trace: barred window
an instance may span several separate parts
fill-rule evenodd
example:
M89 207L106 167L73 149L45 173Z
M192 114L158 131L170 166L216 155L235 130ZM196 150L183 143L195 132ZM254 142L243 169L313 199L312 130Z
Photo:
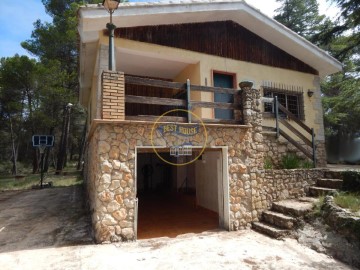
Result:
M264 97L269 97L274 98L276 95L278 99L278 102L282 105L289 111L295 115L295 116L301 120L304 120L304 109L303 92L290 91L271 88L264 88ZM274 113L274 103L264 103L264 112L267 112ZM280 111L279 111L280 115L285 115Z

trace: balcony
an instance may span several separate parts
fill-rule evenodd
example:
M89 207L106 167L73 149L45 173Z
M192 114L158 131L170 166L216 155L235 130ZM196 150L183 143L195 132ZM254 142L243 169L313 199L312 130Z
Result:
M223 124L242 125L246 124L243 117L243 111L241 90L224 88L193 85L189 80L185 83L176 82L126 75L120 72L114 73L104 71L102 79L102 94L101 113L102 119L139 121L156 122L161 116L161 122L195 123L199 122L217 124ZM228 95L232 95L234 103L214 102L212 101L215 94ZM214 117L216 109L218 116L224 111L228 117ZM203 98L206 94L206 99Z

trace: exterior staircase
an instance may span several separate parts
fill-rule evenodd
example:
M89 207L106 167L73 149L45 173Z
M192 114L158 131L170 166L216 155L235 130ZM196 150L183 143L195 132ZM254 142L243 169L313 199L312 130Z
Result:
M305 214L309 213L313 208L314 203L316 199L308 197L302 197L304 198L296 199L284 200L273 203L271 210L263 211L260 222L252 222L252 228L257 231L263 233L272 237L278 239L291 235L292 230L296 229L299 225Z
M290 236L293 230L299 226L303 220L304 216L312 210L316 201L317 201L316 197L333 193L342 187L343 180L335 178L331 172L325 173L325 178L318 179L315 186L309 187L309 195L313 197L305 197L297 199L284 200L273 203L271 210L264 211L259 222L252 222L252 228L257 231L277 239L281 239L286 236Z
M309 187L309 195L312 196L316 197L324 195L327 195L335 192L342 187L343 180L337 179L330 179L325 178L321 179L318 179L316 185L317 186L313 186Z

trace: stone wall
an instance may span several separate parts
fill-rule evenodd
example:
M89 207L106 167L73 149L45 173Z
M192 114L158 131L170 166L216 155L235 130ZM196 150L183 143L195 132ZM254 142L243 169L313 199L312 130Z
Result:
M281 137L277 139L275 135L269 134L263 134L264 140L263 140L265 155L265 159L269 159L273 165L273 168L280 169L281 167L281 160L283 156L289 153L294 153L302 159L311 162L313 161L307 157L293 145L283 138ZM327 162L326 159L325 141L316 141L317 167L326 167ZM299 142L304 148L308 149L309 153L312 153L312 148L308 147L305 143Z
M287 199L297 198L305 196L308 191L308 187L316 184L316 180L324 177L324 169L294 169L292 170L265 170L263 182L262 180L261 185L262 187L261 192L266 196L267 206L270 209L272 202Z
M153 122L140 122L115 119L94 120L89 134L86 158L85 178L95 238L98 243L131 240L136 239L136 226L135 222L136 210L136 191L135 163L137 147L167 147L176 146L170 134L153 133ZM262 115L260 109L260 91L245 87L239 93L235 100L241 100L244 125L206 125L207 140L203 141L195 136L191 142L193 146L203 146L207 148L223 146L227 147L229 195L230 221L230 230L236 230L249 227L252 221L257 221L262 211L270 207L272 202L279 199L295 197L303 195L307 186L315 181L317 174L315 170L308 173L304 171L264 171L264 149L262 131ZM108 80L107 84L117 87L121 91L122 87L118 87L120 73L105 72ZM189 124L180 124L185 126Z
M324 202L322 206L322 215L325 221L329 226L340 234L343 235L350 240L350 242L355 244L360 248L360 217L349 211L340 207L334 202L334 198L331 196L326 196ZM360 260L358 260L358 266L360 266Z
M150 135L152 127L151 123L137 124L133 123L111 124L98 124L89 145L87 166L89 171L86 176L88 191L90 195L93 226L95 233L95 237L98 242L126 240L134 240L134 209L136 196L135 191L136 182L135 177L135 147L151 146ZM230 199L230 219L231 229L234 230L247 227L257 216L256 208L260 210L266 207L265 197L260 196L259 190L262 173L258 168L261 163L262 152L257 151L261 142L253 141L251 128L245 127L234 128L216 127L207 126L208 138L206 147L223 146L228 146L228 164ZM172 146L163 144L164 138L154 138L155 146Z

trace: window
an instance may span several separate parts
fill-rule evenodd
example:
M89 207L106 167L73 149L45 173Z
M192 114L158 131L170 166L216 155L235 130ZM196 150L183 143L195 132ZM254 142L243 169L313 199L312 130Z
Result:
M295 116L301 120L304 120L304 109L303 92L292 91L288 90L282 90L274 88L270 88L264 87L264 97L269 97L273 98L277 96L279 103L284 106L287 110L294 114ZM264 112L274 113L274 103L264 103ZM282 115L281 111L280 110L280 115Z

